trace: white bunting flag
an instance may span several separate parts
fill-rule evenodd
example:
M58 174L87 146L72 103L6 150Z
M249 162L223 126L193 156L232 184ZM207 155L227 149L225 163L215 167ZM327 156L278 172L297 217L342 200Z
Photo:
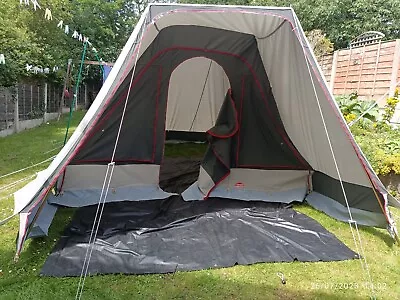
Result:
M69 25L65 25L64 33L67 34L69 34Z
M43 71L45 74L49 74L50 70L51 69L47 67L46 68L45 67Z
M53 68L53 72L57 72L59 68L57 67L59 66L54 66Z
M40 5L38 4L37 0L31 0L32 3L34 7L35 12L37 9L37 8L41 9Z
M77 38L79 37L79 33L75 30L73 33L72 37L76 39Z
M59 21L58 25L57 23L57 28L63 28L63 20L61 20L62 21Z
M5 64L5 55L4 54L0 54L0 64Z
M24 0L25 5L29 5L30 1L28 0Z
M28 71L28 72L32 70L33 66L28 64L26 64L26 71Z
M47 8L46 7L45 14L45 19L50 20L52 20L53 19L51 10Z
M81 41L83 41L83 37L82 34L79 34L78 40Z

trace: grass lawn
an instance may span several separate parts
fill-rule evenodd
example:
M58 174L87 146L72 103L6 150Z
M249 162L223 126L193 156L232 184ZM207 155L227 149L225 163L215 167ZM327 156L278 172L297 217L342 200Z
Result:
M82 299L276 299L368 299L370 294L359 260L322 263L266 263L245 266L161 275L116 275L96 276L87 278ZM58 213L50 229L48 237L27 241L18 263L13 262L15 251L15 239L18 229L18 219L15 218L0 228L0 299L74 299L78 282L78 278L43 278L38 275L45 260L73 213L73 209L61 209ZM37 163L57 153L62 144L66 123L66 117L59 122L54 122L4 138L0 138L0 175ZM400 247L394 244L386 230L362 227L360 231L376 293L377 299L400 299ZM319 222L351 248L355 249L349 225L335 220L304 204L294 206L297 210L310 216ZM26 181L6 191L2 190L7 184L31 175L47 166L48 163L0 180L0 219L4 219L13 212L13 197L4 198L24 185ZM167 145L166 155L176 155L182 152L196 155L196 149L179 145ZM72 132L82 117L83 112L76 112L71 126ZM288 282L284 286L277 276L276 272L283 272ZM400 210L393 210L399 223Z

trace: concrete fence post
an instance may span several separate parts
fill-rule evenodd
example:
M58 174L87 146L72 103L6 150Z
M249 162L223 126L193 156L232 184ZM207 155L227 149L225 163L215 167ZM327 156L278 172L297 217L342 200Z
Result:
M47 82L45 82L44 87L44 113L43 118L44 122L47 122L48 120L47 108L48 102L48 86Z
M86 82L84 85L84 105L85 105L84 109L86 109L88 106L88 88Z
M339 50L335 50L333 54L332 66L330 80L329 84L329 88L332 94L334 93L334 88L336 76L337 64L338 60L338 56Z
M400 67L400 40L398 39L397 38L394 53L392 69L392 73L390 85L390 89L389 96L392 97L394 96L397 86L399 69ZM391 122L399 124L400 122L400 104L398 104L396 108L392 119Z
M19 101L18 84L15 89L15 95L14 112L14 133L18 133L20 131L19 120L19 107L18 103Z
M392 68L392 72L391 76L390 87L389 96L391 97L394 95L397 85L398 72L399 68L400 60L400 41L399 38L396 42L394 53Z
M31 83L30 88L30 114L32 114L33 110L33 86Z

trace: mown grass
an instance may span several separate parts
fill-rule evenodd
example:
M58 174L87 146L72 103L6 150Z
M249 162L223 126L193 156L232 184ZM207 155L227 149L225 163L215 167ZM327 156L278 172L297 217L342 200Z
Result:
M359 261L353 261L308 263L295 262L291 263L268 263L192 272L178 272L174 274L130 276L124 275L95 276L87 278L83 295L83 299L277 299L368 299L371 293ZM39 271L45 260L73 213L72 209L63 209L58 212L47 237L28 241L18 262L13 262L15 250L15 238L18 228L18 219L14 219L0 228L0 299L74 299L78 282L78 278L55 278L39 277ZM65 130L66 118L58 122L51 122L38 128L0 139L0 175L41 161L55 154L62 142ZM385 230L361 227L360 231L376 293L377 299L400 299L400 267L399 250ZM295 209L310 216L318 221L347 245L354 250L355 248L348 224L336 221L304 204L298 204ZM197 155L204 150L204 146L167 145L165 153L170 156L189 155ZM44 168L46 164L0 180L0 189L14 181L20 179ZM10 197L0 200L0 220L12 213L13 203ZM82 116L83 112L76 112L70 129L74 130ZM0 198L6 197L10 193L22 186L25 182L8 191L0 191ZM287 283L283 286L276 273L281 272L285 275ZM397 219L400 214L400 210L394 210Z

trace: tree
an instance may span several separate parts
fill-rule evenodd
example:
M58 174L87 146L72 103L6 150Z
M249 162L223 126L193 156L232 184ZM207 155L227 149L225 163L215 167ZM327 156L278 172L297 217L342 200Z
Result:
M312 49L315 55L318 59L322 57L323 55L331 53L333 50L333 44L320 29L314 29L306 33L306 35Z
M89 38L105 61L115 61L121 49L132 31L138 16L134 9L135 2L127 0L109 0L105 1L89 0L39 0L42 9L33 10L32 2L30 6L20 5L19 1L13 0L3 0L0 12L0 52L6 56L6 65L0 65L0 85L9 86L24 78L33 77L39 78L45 76L40 74L34 75L26 70L26 64L45 67L55 65L60 67L61 73L45 75L47 80L61 81L64 76L63 71L68 59L72 58L77 64L82 54L82 43L72 38L72 31L67 36L63 30L57 27L57 23L61 20L71 28L80 32ZM44 8L50 8L54 19L49 21L44 18ZM99 78L100 74L99 68L92 68L93 72L89 72L87 76ZM86 58L95 60L93 53L89 51Z
M326 33L326 36L333 42L336 49L348 47L350 41L359 35L367 31L379 31L385 34L387 39L395 39L400 37L400 7L397 0L334 0L330 1L320 0L253 0L252 5L263 5L292 6L297 14L305 32L315 29L319 29Z
M217 4L248 5L252 5L293 7L305 31L310 31L316 29L322 30L330 41L332 41L336 49L348 47L350 41L359 35L367 31L379 31L385 34L387 39L393 39L400 38L400 6L398 0L334 0L330 1L322 0L182 0L181 3L194 3Z

